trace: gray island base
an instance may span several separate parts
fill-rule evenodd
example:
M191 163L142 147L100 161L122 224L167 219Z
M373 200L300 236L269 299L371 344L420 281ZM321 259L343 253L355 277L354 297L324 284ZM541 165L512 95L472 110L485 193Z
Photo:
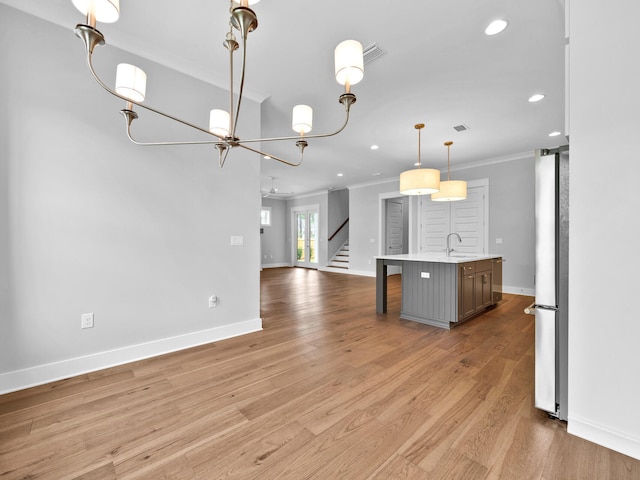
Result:
M402 267L402 297L401 318L448 329L483 312L488 308L495 306L502 298L502 257L498 255L455 255L447 256L443 253L423 253L380 256L376 258L376 312L387 313L387 265L397 265Z

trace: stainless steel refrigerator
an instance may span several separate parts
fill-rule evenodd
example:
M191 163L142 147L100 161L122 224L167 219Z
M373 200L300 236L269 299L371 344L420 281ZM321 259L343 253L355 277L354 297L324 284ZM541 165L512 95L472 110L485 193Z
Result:
M567 420L568 372L568 270L569 226L569 150L567 146L551 150L536 150L535 167L535 224L536 230L535 263L535 302L528 310L535 315L535 406L562 420Z

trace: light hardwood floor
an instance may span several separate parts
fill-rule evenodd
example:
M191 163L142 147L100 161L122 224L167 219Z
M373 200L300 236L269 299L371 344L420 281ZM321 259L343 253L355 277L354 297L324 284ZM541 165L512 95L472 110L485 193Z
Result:
M13 393L0 397L0 479L312 479L450 479L578 479L640 480L640 462L567 434L565 426L533 408L533 317L521 313L532 299L508 294L498 307L450 331L399 319L399 276L390 278L388 315L375 314L375 279L292 268L263 271L261 309L265 331Z

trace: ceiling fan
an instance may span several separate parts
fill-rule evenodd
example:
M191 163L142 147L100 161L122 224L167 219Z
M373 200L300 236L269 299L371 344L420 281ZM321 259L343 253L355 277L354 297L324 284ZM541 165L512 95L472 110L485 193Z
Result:
M294 192L280 192L275 186L275 182L276 178L271 176L272 177L268 177L271 179L271 188L267 191L262 191L262 197L264 198L268 198L273 196L284 195L290 195L296 193Z

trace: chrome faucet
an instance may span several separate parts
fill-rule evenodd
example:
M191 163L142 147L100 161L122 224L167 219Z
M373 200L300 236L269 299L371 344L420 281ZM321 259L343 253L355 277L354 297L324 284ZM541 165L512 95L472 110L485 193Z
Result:
M452 233L448 234L446 241L446 256L449 257L452 251L453 253L454 249L450 247L450 239L452 236L456 236L458 240L459 243L462 243L462 240L459 234L454 232L455 233Z

